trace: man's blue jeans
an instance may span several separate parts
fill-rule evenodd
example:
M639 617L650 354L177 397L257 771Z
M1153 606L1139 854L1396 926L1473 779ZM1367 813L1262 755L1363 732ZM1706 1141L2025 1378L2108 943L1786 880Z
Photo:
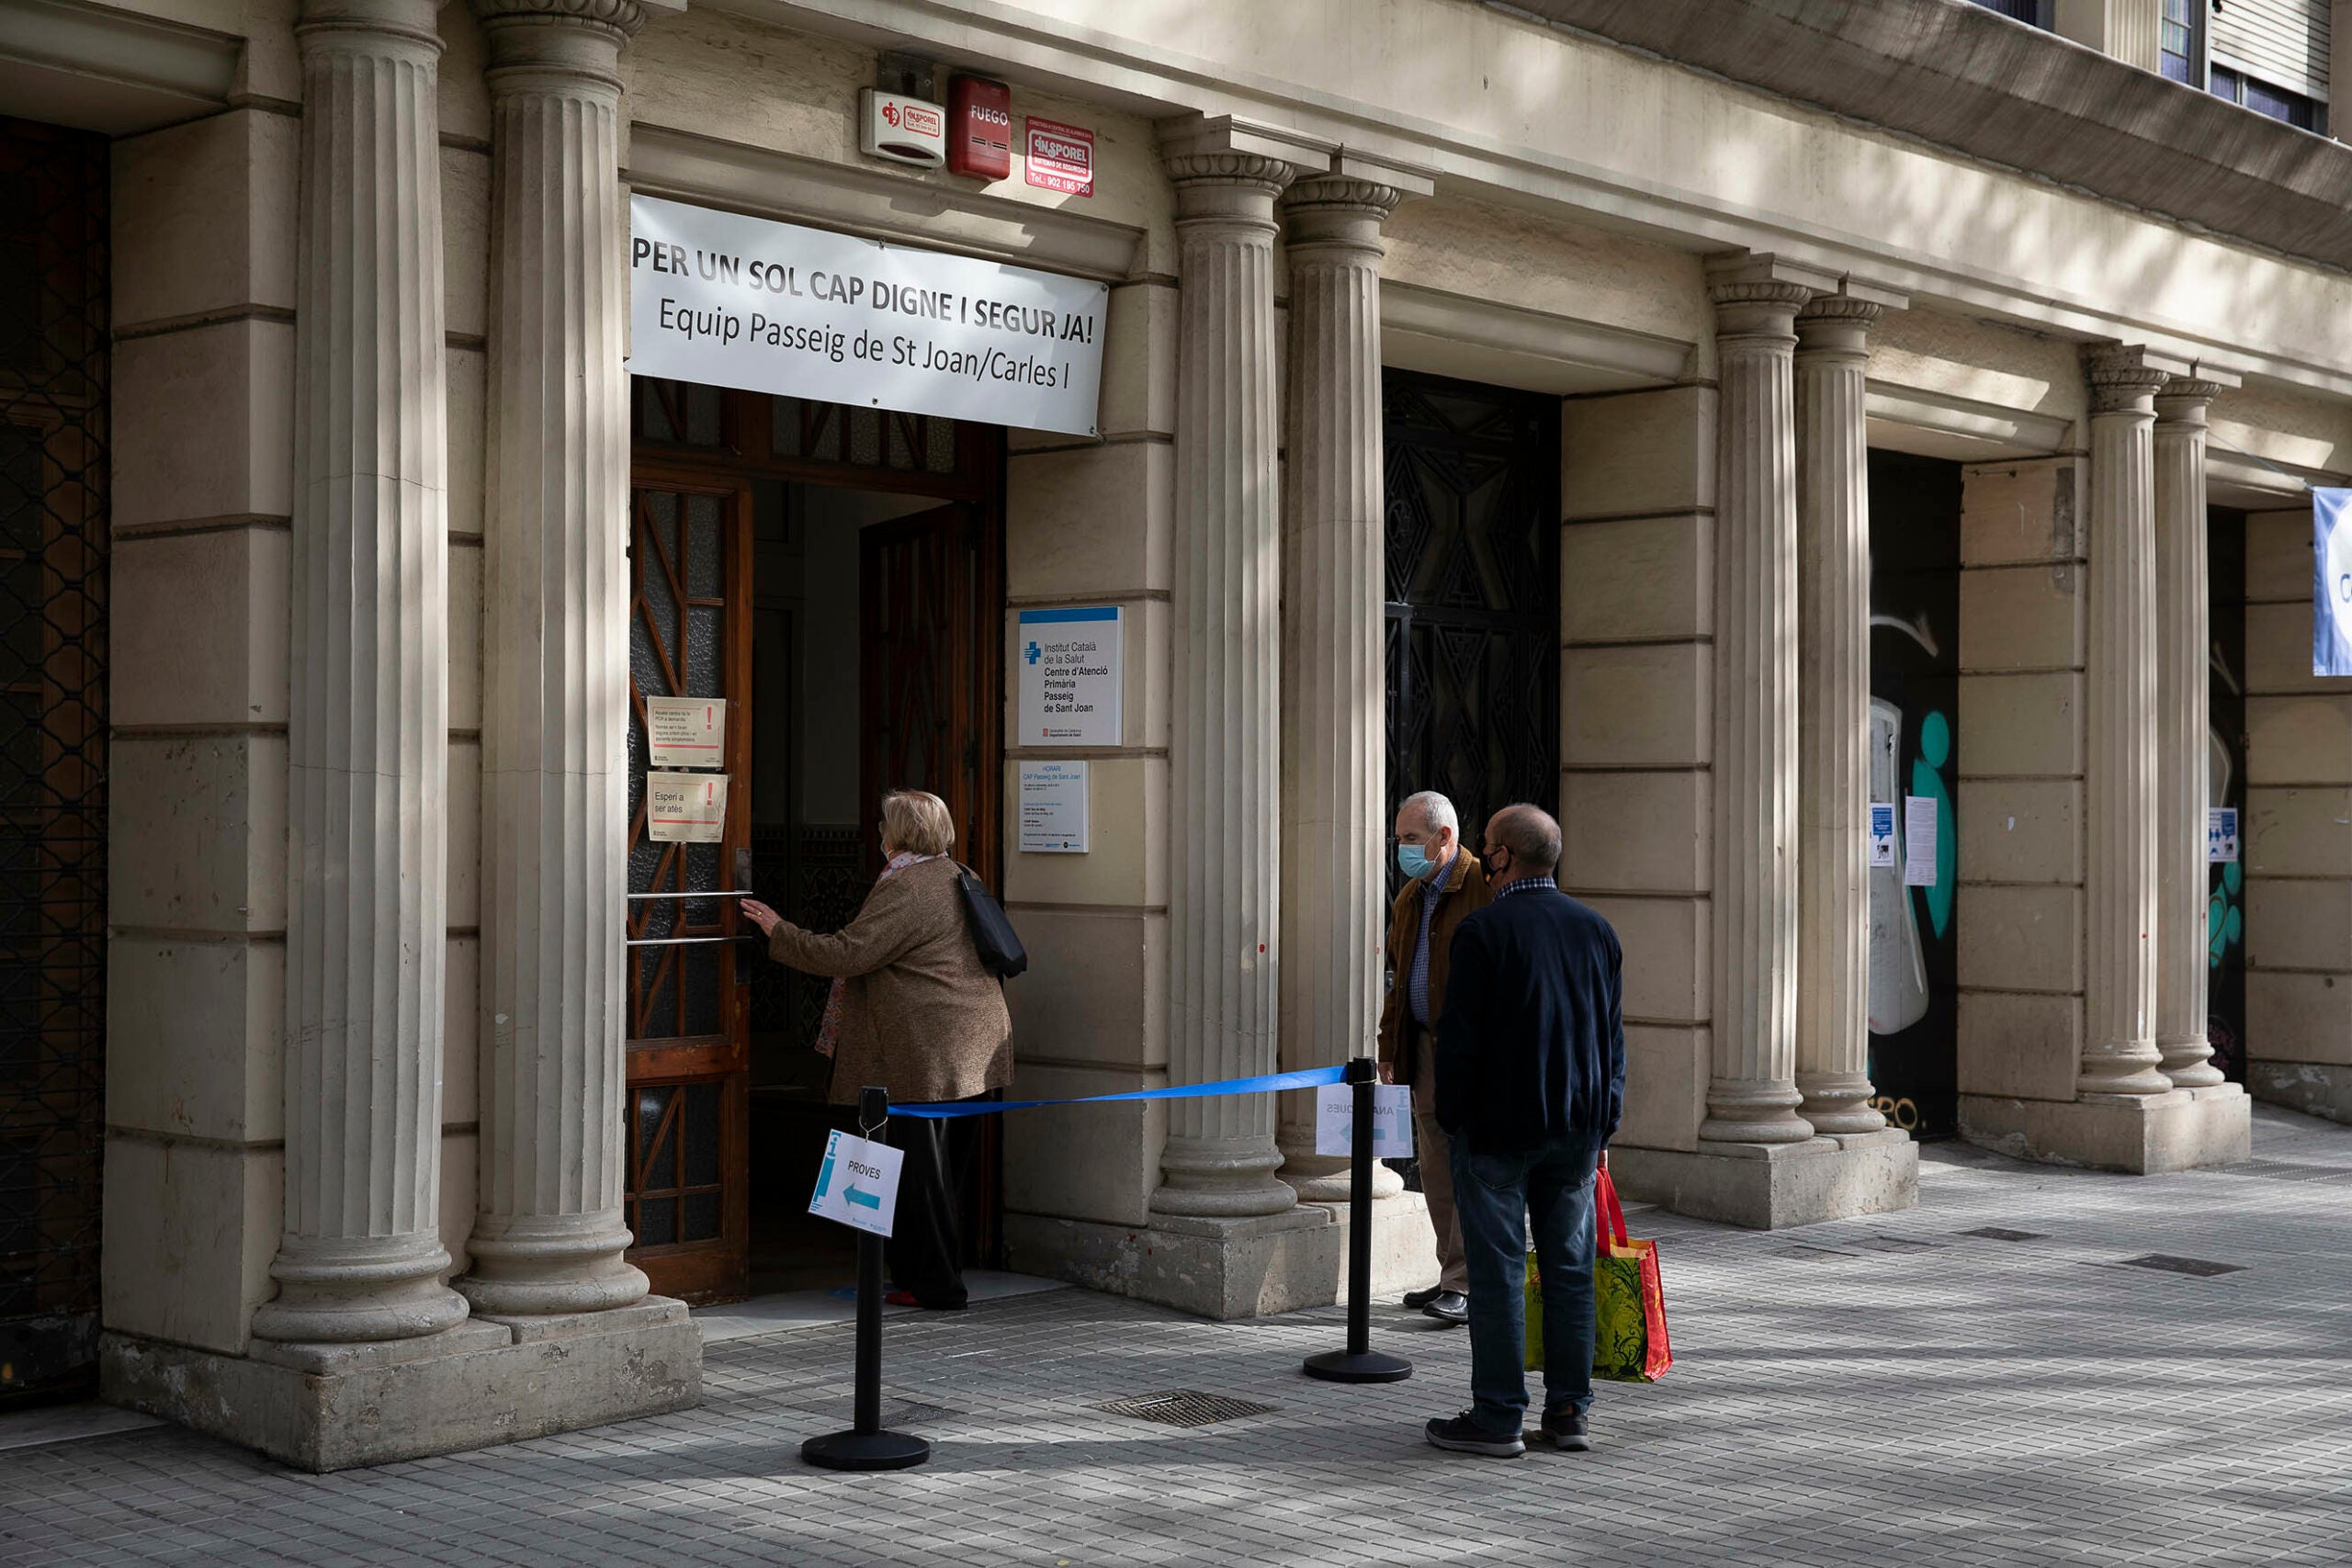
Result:
M1543 1283L1545 1412L1589 1408L1595 1325L1593 1263L1595 1247L1594 1179L1601 1147L1599 1142L1567 1138L1524 1153L1480 1154L1466 1135L1457 1134L1451 1145L1456 1210L1468 1271L1474 1419L1491 1431L1519 1432L1529 1403L1524 1374L1524 1277L1530 1220Z

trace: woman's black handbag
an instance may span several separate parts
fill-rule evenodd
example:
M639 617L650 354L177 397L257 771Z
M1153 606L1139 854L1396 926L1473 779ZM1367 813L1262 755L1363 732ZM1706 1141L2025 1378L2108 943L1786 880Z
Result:
M968 927L982 965L1001 978L1012 978L1023 973L1029 962L1025 949L998 899L969 868L958 863L959 883Z

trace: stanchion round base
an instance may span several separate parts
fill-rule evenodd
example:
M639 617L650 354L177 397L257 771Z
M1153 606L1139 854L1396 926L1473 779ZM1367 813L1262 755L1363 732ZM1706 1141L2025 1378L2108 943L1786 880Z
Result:
M1306 1375L1323 1380L1344 1382L1388 1382L1408 1380L1413 1371L1410 1360L1375 1351L1354 1355L1346 1351L1323 1352L1305 1359L1303 1369Z
M833 1470L856 1472L902 1470L924 1463L933 1452L930 1441L911 1435L886 1430L862 1434L852 1430L806 1439L801 1447L801 1458L808 1464Z

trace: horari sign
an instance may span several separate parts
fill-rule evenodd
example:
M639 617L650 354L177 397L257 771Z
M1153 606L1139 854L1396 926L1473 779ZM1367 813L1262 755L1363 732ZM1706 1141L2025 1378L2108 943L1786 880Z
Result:
M1105 285L983 260L917 249L639 196L631 199L631 372L635 374L1026 428L1095 434L1107 293Z

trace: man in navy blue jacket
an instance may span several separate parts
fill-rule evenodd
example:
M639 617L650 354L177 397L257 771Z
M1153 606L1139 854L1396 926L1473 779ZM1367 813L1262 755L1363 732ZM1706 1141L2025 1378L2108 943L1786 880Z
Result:
M1435 1053L1436 1119L1451 1137L1456 1207L1468 1269L1473 1406L1457 1417L1429 1422L1429 1440L1448 1450L1504 1457L1523 1453L1528 1397L1523 1372L1525 1218L1531 1220L1543 1282L1545 1404L1539 1438L1564 1450L1587 1450L1593 1339L1594 1174L1622 1114L1624 1071L1620 943L1607 920L1555 886L1562 836L1556 820L1532 805L1512 805L1490 818L1480 852L1495 894L1492 903L1464 919L1453 937L1447 1005L1439 1021Z

